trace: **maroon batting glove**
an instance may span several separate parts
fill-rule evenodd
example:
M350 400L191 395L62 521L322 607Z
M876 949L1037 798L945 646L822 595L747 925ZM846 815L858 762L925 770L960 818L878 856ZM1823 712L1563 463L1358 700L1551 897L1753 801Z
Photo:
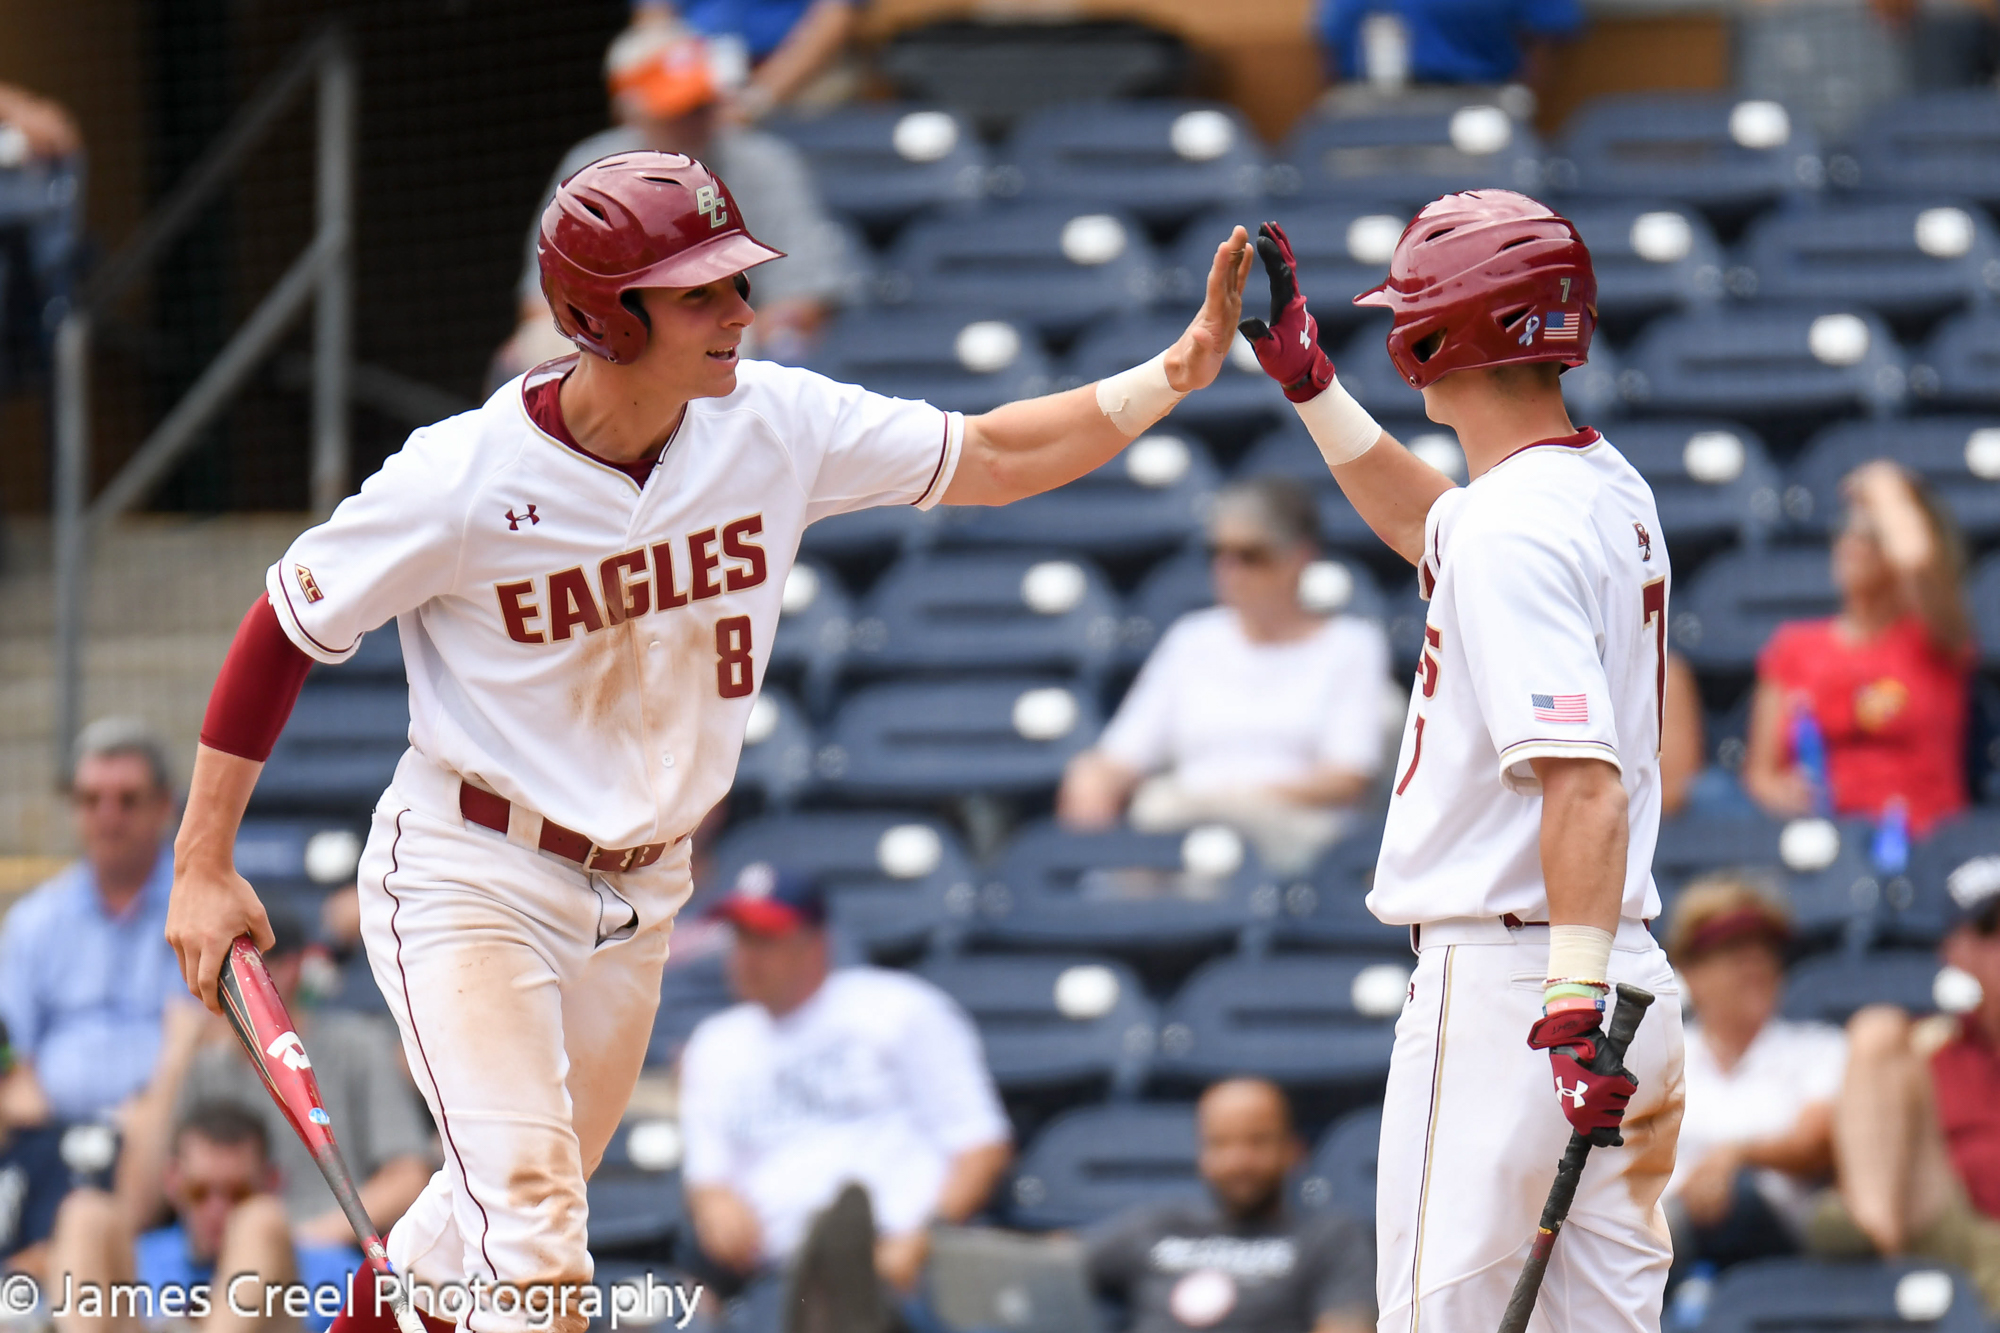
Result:
M1260 225L1257 248L1269 280L1272 299L1271 319L1246 318L1238 325L1265 372L1280 384L1286 397L1295 403L1312 400L1334 380L1334 367L1319 345L1316 324L1297 285L1295 259L1284 230L1273 221Z
M1622 1067L1600 1072L1590 1067L1596 1062L1601 1037L1600 1016L1594 1008L1580 1008L1549 1013L1533 1024L1527 1041L1531 1048L1549 1050L1555 1090L1560 1108L1576 1132L1588 1137L1594 1147L1622 1146L1621 1123L1628 1103L1637 1090L1636 1080Z

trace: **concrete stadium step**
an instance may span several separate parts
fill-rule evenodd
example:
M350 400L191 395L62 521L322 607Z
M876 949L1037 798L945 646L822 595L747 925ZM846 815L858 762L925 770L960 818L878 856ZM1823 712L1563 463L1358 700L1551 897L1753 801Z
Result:
M166 737L184 782L209 689L242 613L263 585L264 572L309 520L305 515L269 514L200 518L148 515L124 519L94 544L86 620L83 719L121 712L145 718ZM53 577L47 520L13 518L6 525L4 566L0 566L0 623L9 627L0 644L0 858L57 856L72 849L66 806L54 786L55 667Z

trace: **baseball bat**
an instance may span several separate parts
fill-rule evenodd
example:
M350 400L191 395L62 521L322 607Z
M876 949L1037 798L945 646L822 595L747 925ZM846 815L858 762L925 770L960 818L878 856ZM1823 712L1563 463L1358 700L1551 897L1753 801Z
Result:
M395 1277L383 1242L360 1201L355 1181L340 1151L307 1054L258 950L248 934L234 939L219 978L225 1015L277 1106L308 1149L348 1221L369 1264L385 1276ZM399 1281L392 1283L390 1303L400 1333L427 1333Z
M1572 1131L1545 1203L1529 1257L1513 1289L1499 1325L1499 1333L1524 1333L1534 1308L1556 1240L1570 1210L1592 1144L1588 1136ZM1593 1073L1608 1074L1622 1067L1624 1055L1648 1007L1656 1000L1652 993L1620 982L1616 987L1617 1001L1607 1033L1589 1067Z

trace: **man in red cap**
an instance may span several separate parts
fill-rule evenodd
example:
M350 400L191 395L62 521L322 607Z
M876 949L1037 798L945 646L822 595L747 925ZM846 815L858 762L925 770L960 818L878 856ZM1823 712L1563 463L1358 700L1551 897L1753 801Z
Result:
M747 271L779 254L753 237L728 187L699 161L676 154L632 151L591 163L564 183L544 214L538 249L543 288L557 327L579 350L506 384L480 408L421 430L323 524L303 534L270 570L212 693L179 837L167 928L189 988L214 1010L218 974L234 936L271 941L264 910L231 861L239 819L309 667L351 657L364 633L396 617L411 690L410 746L378 808L358 873L363 941L439 1131L446 1163L387 1237L396 1269L430 1288L460 1290L450 1314L476 1333L582 1329L581 1289L592 1277L584 1186L628 1102L648 1042L672 918L689 894L689 834L728 788L777 625L785 578L807 523L871 505L1002 504L1058 486L1096 468L1217 373L1234 334L1251 253L1242 228L1217 247L1202 308L1177 343L1141 366L1090 385L969 417L738 356L752 319Z
M1435 421L1458 432L1471 480L1459 489L1382 431L1337 382L1300 293L1284 231L1267 223L1257 244L1272 284L1272 317L1243 325L1263 366L1286 390L1344 491L1379 537L1416 566L1429 612L1370 907L1384 922L1409 926L1420 957L1396 1041L1384 1107L1377 1195L1381 1330L1495 1329L1527 1255L1555 1166L1573 1130L1595 1145L1541 1290L1537 1328L1656 1331L1671 1250L1660 1196L1671 1172L1682 1107L1682 1037L1672 972L1645 925L1660 909L1650 870L1660 811L1659 762L1670 566L1651 492L1636 471L1597 431L1572 425L1558 384L1562 369L1585 362L1597 314L1591 260L1572 224L1535 201L1504 189L1445 196L1422 209L1399 239L1387 281L1356 301L1390 310L1389 356ZM1592 1071L1612 984L1623 980L1660 994L1616 1073Z

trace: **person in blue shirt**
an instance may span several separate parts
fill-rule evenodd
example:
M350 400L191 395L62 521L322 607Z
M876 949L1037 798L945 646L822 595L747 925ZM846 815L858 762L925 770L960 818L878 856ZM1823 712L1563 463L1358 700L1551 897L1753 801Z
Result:
M738 42L753 72L747 82L732 95L730 111L737 120L754 121L793 98L827 71L845 50L856 26L862 0L680 0L677 5L666 0L636 0L632 23L672 22L676 16L700 35Z
M1581 0L1318 0L1317 29L1341 80L1360 80L1368 77L1363 24L1372 15L1387 15L1399 21L1406 38L1408 81L1419 84L1480 85L1519 83L1536 88L1547 75L1550 49L1557 41L1578 34L1585 20Z
M187 1321L199 1329L246 1333L318 1333L330 1324L345 1300L348 1273L359 1266L359 1254L351 1246L294 1244L263 1119L252 1107L220 1098L195 1104L177 1123L165 1181L173 1222L137 1234L111 1194L89 1188L72 1193L58 1212L44 1292L60 1328L125 1333ZM134 1319L128 1306L114 1314L88 1305L88 1292L118 1280L135 1281L150 1291L153 1308ZM304 1291L287 1314L282 1293L264 1318L266 1286Z
M163 1010L170 997L186 998L178 964L163 935L172 875L171 825L175 803L163 745L142 722L109 717L87 727L78 740L70 794L83 857L16 903L0 926L0 1018L10 1034L31 1100L40 1101L42 1114L16 1118L85 1121L106 1119L148 1082L160 1048Z

